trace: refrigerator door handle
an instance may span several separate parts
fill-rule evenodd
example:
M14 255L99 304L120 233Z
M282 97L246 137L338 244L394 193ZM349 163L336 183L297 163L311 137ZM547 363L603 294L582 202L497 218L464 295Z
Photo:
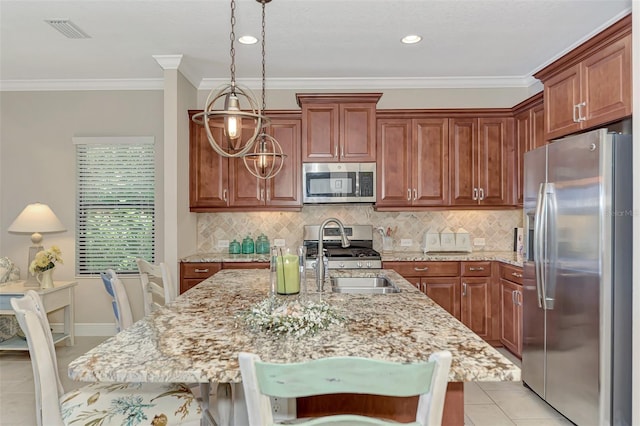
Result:
M545 309L544 299L545 301L544 288L545 284L544 269L544 256L543 252L544 236L546 213L546 183L540 183L536 205L536 209L534 225L534 239L533 244L536 286L538 303L539 308Z
M545 227L552 231L547 233L547 248L544 256L549 267L549 273L545 280L545 285L543 289L544 302L546 310L553 310L555 295L557 263L558 258L557 241L557 203L555 187L554 183L547 183L545 193ZM551 220L551 226L548 225Z

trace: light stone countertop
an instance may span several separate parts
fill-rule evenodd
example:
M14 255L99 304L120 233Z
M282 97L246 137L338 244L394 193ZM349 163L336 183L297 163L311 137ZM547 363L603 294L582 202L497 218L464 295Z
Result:
M377 270L401 288L401 293L381 295L323 293L321 297L346 318L345 322L308 338L274 337L268 334L250 331L237 315L268 296L269 270L223 270L186 292L170 304L109 339L69 364L69 378L81 381L162 382L241 382L237 359L238 351L255 352L268 362L294 362L332 356L358 356L402 362L426 361L433 351L451 350L453 359L449 382L479 381L520 381L520 369L393 270ZM373 271L331 271L330 275L372 275ZM321 296L316 291L313 278L308 276L309 299L316 300Z
M523 257L512 251L480 251L468 253L429 253L425 254L421 251L395 251L390 253L385 252L381 253L383 262L388 261L498 261L516 266L523 266ZM259 254L237 254L233 255L226 253L200 253L191 255L181 258L181 262L269 262L269 255Z

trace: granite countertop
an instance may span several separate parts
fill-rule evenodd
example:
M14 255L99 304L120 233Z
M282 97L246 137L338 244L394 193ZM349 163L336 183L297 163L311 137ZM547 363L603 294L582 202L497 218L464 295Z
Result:
M468 253L429 253L425 254L421 251L395 251L390 253L385 252L381 253L383 262L387 261L498 261L516 266L523 266L523 257L512 251L480 251ZM237 254L233 255L226 253L197 253L179 259L183 262L269 262L269 258L267 254Z
M69 377L80 381L207 382L241 382L236 354L240 351L256 352L266 361L293 362L332 356L359 356L403 362L425 361L433 351L451 350L453 358L449 381L455 382L476 381L520 381L520 369L429 298L420 292L393 270L378 270L401 288L401 293L384 295L316 293L313 277L308 277L309 298L315 300L321 297L346 318L345 322L313 336L301 338L281 337L250 331L237 315L266 297L269 284L269 270L223 270L181 295L173 302L114 336L69 364ZM372 275L373 271L331 271L330 275Z

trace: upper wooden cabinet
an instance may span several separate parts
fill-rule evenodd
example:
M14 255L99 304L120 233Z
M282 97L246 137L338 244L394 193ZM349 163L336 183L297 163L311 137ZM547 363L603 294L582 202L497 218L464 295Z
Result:
M249 173L241 158L228 158L218 155L209 144L205 129L201 126L190 120L190 210L195 212L216 211L285 210L301 210L301 180L300 141L301 121L298 114L289 112L268 112L271 122L266 131L278 141L286 155L282 170L274 178L265 180L257 178ZM222 129L211 128L217 140L222 137ZM189 111L190 118L198 111Z
M296 99L302 110L302 162L376 162L376 105L382 93L353 93L351 94L297 94Z
M488 117L486 118L449 118L450 187L451 191L450 204L454 206L503 206L512 204L512 180L509 174L512 169L513 157L513 117Z
M377 200L376 207L429 206L446 206L449 201L449 173L448 118L390 118L388 119L379 119L377 125L377 149L378 153L377 170Z
M514 107L514 117L515 139L514 143L515 157L515 167L513 175L515 190L515 196L516 204L523 205L524 156L524 153L533 149L540 147L546 143L544 136L544 117L543 94L541 92L526 100Z
M544 83L546 139L549 140L624 118L632 114L631 30L631 14L624 18L534 75Z

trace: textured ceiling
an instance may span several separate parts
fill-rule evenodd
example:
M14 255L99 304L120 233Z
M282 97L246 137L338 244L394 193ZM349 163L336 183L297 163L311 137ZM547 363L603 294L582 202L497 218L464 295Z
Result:
M274 0L266 6L267 80L281 87L293 87L353 83L354 87L393 85L407 80L416 85L445 81L449 84L489 81L496 85L525 84L532 73L629 12L632 0ZM230 3L225 0L191 1L134 0L120 1L2 1L0 6L0 82L3 88L53 81L162 79L162 70L152 55L183 54L180 70L196 86L204 87L203 79L229 79ZM260 44L247 46L236 43L236 71L239 79L260 79ZM259 36L261 5L254 0L237 0L237 35L251 34ZM68 18L92 38L86 39L67 39L45 23L45 19ZM399 38L410 33L421 34L423 42L413 45L402 45Z

